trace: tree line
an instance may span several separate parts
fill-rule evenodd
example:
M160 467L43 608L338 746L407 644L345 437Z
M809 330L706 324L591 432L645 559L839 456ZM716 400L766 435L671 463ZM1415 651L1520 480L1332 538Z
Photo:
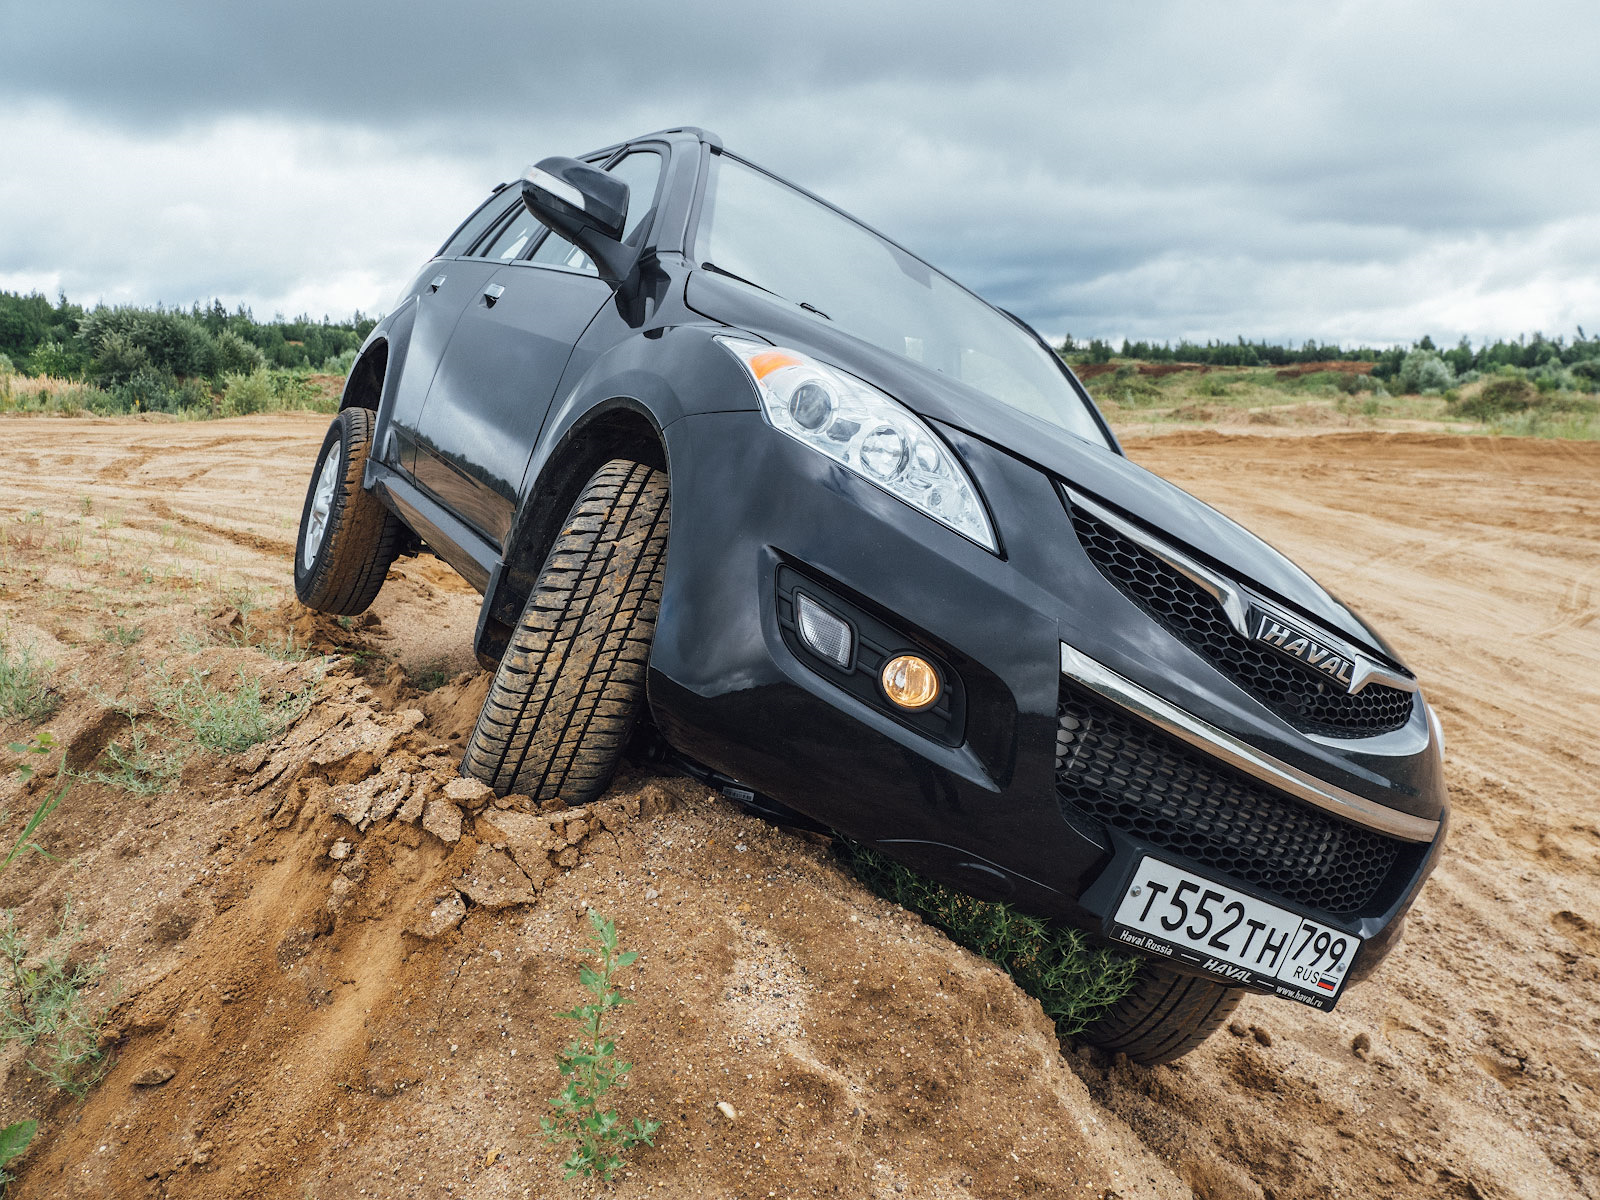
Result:
M1308 340L1298 347L1238 338L1235 342L1209 341L1203 344L1183 339L1176 343L1122 340L1120 347L1098 337L1084 341L1067 335L1056 349L1074 362L1108 362L1116 357L1151 362L1176 362L1239 367L1271 366L1281 367L1310 362L1354 361L1374 363L1372 375L1382 380L1397 377L1408 355L1419 351L1446 364L1457 378L1473 371L1487 374L1506 366L1526 370L1600 362L1600 336L1588 337L1580 326L1573 340L1536 333L1474 345L1463 336L1453 348L1442 349L1428 335L1407 346L1350 348Z
M88 310L61 295L53 302L43 295L0 291L0 353L14 370L25 375L79 380L114 389L143 374L170 380L201 379L220 383L226 376L252 373L262 369L335 369L358 348L377 321L357 313L348 321L314 320L307 316L259 322L247 306L230 311L218 300L188 309L102 305Z

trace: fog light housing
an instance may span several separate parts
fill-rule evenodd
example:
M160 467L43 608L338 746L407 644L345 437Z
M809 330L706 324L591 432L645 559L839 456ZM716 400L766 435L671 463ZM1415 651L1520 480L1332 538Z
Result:
M812 652L842 669L848 670L851 665L854 647L853 629L848 622L838 617L803 593L795 592L795 621L801 640Z
M880 683L887 698L898 707L911 712L920 712L932 707L939 699L942 685L938 671L931 663L917 655L901 653L886 662L880 674Z

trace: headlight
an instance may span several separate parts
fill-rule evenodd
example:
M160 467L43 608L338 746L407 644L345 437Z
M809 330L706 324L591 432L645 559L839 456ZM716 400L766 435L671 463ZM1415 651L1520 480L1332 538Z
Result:
M716 339L744 365L754 384L768 421L777 429L825 455L992 552L999 552L994 533L976 489L950 450L921 420L886 394L863 381L801 353L740 339L720 336Z

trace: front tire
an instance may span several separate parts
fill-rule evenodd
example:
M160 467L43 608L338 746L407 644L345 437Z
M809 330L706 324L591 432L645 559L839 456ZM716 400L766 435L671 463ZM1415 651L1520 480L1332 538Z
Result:
M1245 989L1232 988L1211 981L1174 972L1149 961L1140 962L1132 989L1079 1035L1082 1040L1106 1050L1124 1052L1135 1062L1148 1065L1170 1062L1196 1048L1230 1016L1242 998Z
M644 705L645 677L662 587L669 521L668 484L663 471L620 458L606 463L591 478L569 514L520 616L467 746L461 772L489 784L499 795L524 794L541 803L557 799L576 807L597 798L608 785Z
M343 410L330 425L311 476L295 550L295 589L299 600L309 608L336 615L353 615L365 611L375 598L400 547L405 527L379 500L361 487L363 472L370 448L374 413L361 407Z

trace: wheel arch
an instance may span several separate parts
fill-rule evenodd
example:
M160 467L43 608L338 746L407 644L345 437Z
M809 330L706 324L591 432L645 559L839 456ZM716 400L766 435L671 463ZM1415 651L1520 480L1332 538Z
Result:
M376 413L379 408L388 371L390 342L387 336L379 336L367 344L353 365L345 384L338 411L354 408L365 408Z
M488 670L497 663L543 564L562 527L568 513L592 475L606 462L620 458L643 463L671 474L661 425L649 407L632 397L617 396L593 405L562 432L525 490L505 550L486 587L474 641L477 658Z

